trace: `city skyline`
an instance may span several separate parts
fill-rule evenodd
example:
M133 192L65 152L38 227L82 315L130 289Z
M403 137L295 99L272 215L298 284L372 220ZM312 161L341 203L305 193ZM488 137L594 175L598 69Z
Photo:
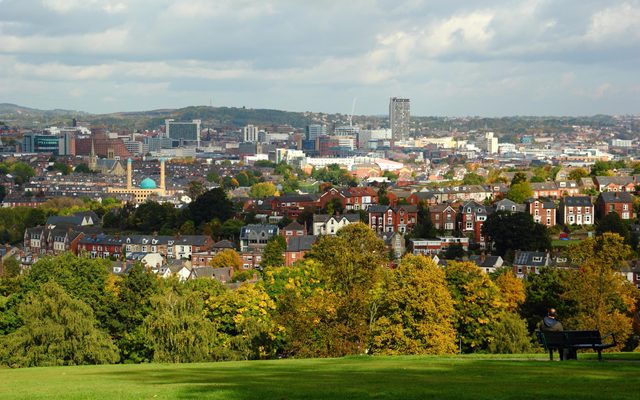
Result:
M62 0L26 1L0 0L0 101L43 109L63 108L98 113L207 105L350 114L353 98L357 98L356 115L386 115L389 97L411 98L412 115L463 116L637 114L640 101L639 55L640 33L636 28L640 12L640 1L569 1L558 4L550 1L428 2L357 1L346 4L330 1L303 5L288 1L164 1L152 2L98 0L84 1Z

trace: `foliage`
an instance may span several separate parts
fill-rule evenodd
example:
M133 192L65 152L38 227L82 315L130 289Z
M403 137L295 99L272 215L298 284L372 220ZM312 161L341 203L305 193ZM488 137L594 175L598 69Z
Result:
M203 183L199 181L190 181L187 186L187 194L189 198L193 200L196 199L203 194L206 190L206 189Z
M411 233L411 237L416 238L434 238L437 232L433 223L431 217L428 206L421 201L418 205L416 225Z
M515 312L520 309L526 298L525 290L525 286L522 280L517 278L511 269L507 268L503 268L498 274L494 281L505 303L506 310L510 312Z
M499 320L494 327L494 340L489 344L488 349L490 353L503 354L511 354L528 353L532 349L530 337L525 322L521 319L519 315L513 312L508 312L501 315Z
M567 288L564 296L574 304L574 313L569 322L570 326L576 329L597 329L604 333L614 333L621 349L632 332L633 314L640 296L637 290L619 273L621 268L631 255L631 250L622 237L614 233L606 233L595 238L589 238L569 248L569 254L572 260L579 265L579 271L569 275L567 282Z
M547 228L543 225L534 222L532 216L527 213L512 213L504 211L499 211L488 216L482 227L482 233L495 248L495 254L503 256L510 250L532 250L545 251L551 249L551 240Z
M284 258L283 253L285 252L287 243L284 237L279 235L276 235L268 241L263 251L261 267L276 267L284 265Z
M527 176L524 172L520 172L520 171L515 173L511 181L510 187L511 186L512 186L526 182L528 181Z
M276 195L277 188L273 183L269 182L260 182L252 185L249 193L252 198L264 198Z
M464 174L463 180L463 184L468 185L477 185L485 183L485 178L478 174L471 172Z
M111 302L110 295L106 290L106 284L108 275L107 268L109 264L109 260L83 258L77 257L70 253L66 253L59 256L42 258L32 265L30 272L25 277L25 286L30 290L35 290L49 281L54 280L61 286L67 294L89 305L102 327L110 316L109 306Z
M157 233L165 235L174 233L178 225L178 213L175 208L171 203L160 203L149 200L138 206L128 218L127 223L127 228L146 234Z
M23 241L25 229L39 225L43 225L46 221L46 214L43 210L38 208L17 207L15 208L0 208L0 241L7 243L17 243Z
M453 244L448 246L444 252L444 258L448 260L453 260L462 258L465 254L464 247L460 244Z
M276 307L274 302L261 287L251 284L244 284L236 290L227 290L212 298L207 301L207 316L214 323L220 343L216 351L216 358L228 360L244 360L269 358L274 356L284 328L277 324L271 316Z
M2 262L3 276L11 278L18 276L21 272L21 268L20 261L14 257L8 257Z
M144 333L154 349L153 360L157 362L189 362L210 361L214 359L214 350L219 344L214 324L204 317L205 309L204 300L195 292L177 293L174 289L170 289L166 292L152 298L153 310L145 319L143 325Z
M431 260L423 256L409 255L403 258L398 268L392 271L383 288L383 300L372 328L371 351L375 353L388 354L437 354L452 353L456 351L455 332L453 324L454 309L452 297L447 290L444 271Z
M112 309L110 323L110 329L112 337L120 350L123 361L128 362L150 362L153 357L153 349L144 334L143 325L144 320L152 311L151 299L160 292L160 282L158 276L138 263L133 266L123 278L116 283L114 300L112 304Z
M525 181L513 184L512 184L509 190L506 195L507 198L517 203L522 203L528 198L533 197L533 192L529 183Z
M342 169L338 164L332 164L326 167L314 170L312 174L312 178L325 182L329 182L334 185L341 186L346 186L348 185L353 186L357 185L357 182L353 175L350 174L346 169Z
M24 325L14 332L2 338L0 342L0 358L4 364L14 367L93 364L112 363L118 360L117 350L108 335L99 330L91 308L83 302L68 295L61 286L54 282L47 282L35 293L28 296L26 302L17 308Z
M500 295L497 287L481 269L471 262L463 262L449 261L445 270L447 285L454 301L455 313L455 327L459 336L460 346L463 352L484 351L488 349L489 344L493 341L495 336L494 329L497 317L505 310L506 306Z
M84 174L94 173L86 163L80 163L74 168L73 172L76 173L86 173Z
M596 227L596 235L599 236L603 235L606 232L615 233L619 235L624 238L626 243L630 244L631 235L629 227L626 222L621 219L617 212L611 212L602 218L601 218Z
M214 188L204 193L194 201L190 203L188 208L190 216L196 226L201 226L199 224L208 222L216 218L223 222L233 217L233 203L228 199L224 190L220 188Z
M209 265L214 268L221 268L232 267L236 271L241 271L243 264L242 260L240 256L235 250L231 249L225 249L213 256Z
M578 168L574 169L569 173L568 178L571 180L578 181L585 177L589 177L589 171L583 168Z
M562 320L570 314L571 307L564 295L568 272L567 270L549 267L545 267L540 270L538 274L530 274L525 281L525 300L521 307L521 312L523 316L527 321L529 332L537 329L539 324L550 308L555 308Z

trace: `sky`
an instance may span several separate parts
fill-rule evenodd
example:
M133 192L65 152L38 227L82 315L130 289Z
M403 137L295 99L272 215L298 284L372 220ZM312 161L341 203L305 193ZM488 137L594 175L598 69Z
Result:
M474 116L640 114L640 0L529 0L523 1L463 0L332 0L0 0L0 101L44 109L60 108L100 113L205 105L324 112L350 113L355 99L355 115L382 115L387 113L390 96L410 98L412 116Z

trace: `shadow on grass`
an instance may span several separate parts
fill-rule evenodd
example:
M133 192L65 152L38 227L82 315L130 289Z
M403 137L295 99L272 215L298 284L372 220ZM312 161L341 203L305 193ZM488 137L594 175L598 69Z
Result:
M143 368L124 371L105 371L109 379L131 381L139 385L156 385L176 394L177 398L190 399L361 399L475 399L538 399L545 397L580 399L610 398L638 400L638 366L627 363L595 363L590 361L552 362L465 358L461 357L351 357L344 359L257 361L182 365L148 365Z

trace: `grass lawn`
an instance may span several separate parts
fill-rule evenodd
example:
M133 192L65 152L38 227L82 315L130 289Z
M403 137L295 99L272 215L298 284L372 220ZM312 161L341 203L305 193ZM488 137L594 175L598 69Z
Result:
M545 354L525 356L480 356L422 357L414 356L392 357L350 357L337 359L285 360L189 364L175 365L167 364L122 365L15 369L0 369L0 399L403 399L536 399L640 399L640 353L604 354L605 362L597 362L594 354L580 353L578 361L550 362Z

